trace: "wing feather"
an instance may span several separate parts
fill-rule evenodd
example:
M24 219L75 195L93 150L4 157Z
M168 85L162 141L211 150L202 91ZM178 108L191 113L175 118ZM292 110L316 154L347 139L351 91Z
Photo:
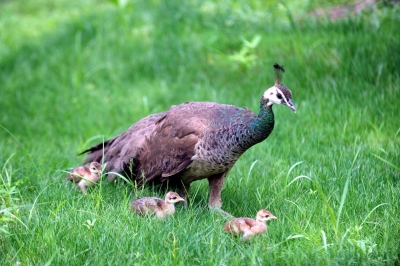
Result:
M192 102L171 107L168 111L161 113L151 115L140 120L127 130L116 137L103 143L101 143L83 152L84 153L90 153L85 162L97 161L101 162L104 153L104 163L106 163L106 172L126 173L139 182L141 181L144 175L147 181L162 182L186 169L190 165L195 154L195 144L208 132L228 127L232 123L241 123L241 121L249 121L249 117L254 117L253 113L246 109L228 105L224 105L207 102Z

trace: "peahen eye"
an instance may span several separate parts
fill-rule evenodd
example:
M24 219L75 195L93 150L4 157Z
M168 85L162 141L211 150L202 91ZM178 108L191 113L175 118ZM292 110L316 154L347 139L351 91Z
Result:
M268 214L264 216L267 218L270 216Z
M282 99L282 95L279 93L277 93L277 97L278 99Z
M171 197L172 200L174 200L178 198L174 196L175 197Z

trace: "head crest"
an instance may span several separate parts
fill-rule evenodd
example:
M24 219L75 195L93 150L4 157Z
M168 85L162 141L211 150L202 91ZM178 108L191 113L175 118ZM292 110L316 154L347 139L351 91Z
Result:
M285 71L282 65L281 67L280 65L276 63L272 66L274 67L275 77L275 84L280 84L283 76L283 74Z

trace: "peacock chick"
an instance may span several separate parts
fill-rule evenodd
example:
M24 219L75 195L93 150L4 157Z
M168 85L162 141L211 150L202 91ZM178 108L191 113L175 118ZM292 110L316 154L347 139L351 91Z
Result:
M71 170L66 179L75 183L77 183L77 185L80 189L81 192L86 195L87 193L87 189L89 186L93 186L94 184L100 180L102 167L100 163L96 162L91 162L89 166L80 166Z
M266 222L273 219L278 219L269 211L264 209L260 209L257 213L255 220L250 218L244 217L238 218L234 218L227 221L224 226L224 231L228 233L236 235L240 235L243 240L250 240L254 236L266 232L267 228Z
M162 219L171 216L175 212L175 208L174 204L178 202L182 202L185 200L175 192L170 191L166 195L164 200L154 197L148 197L140 198L136 199L131 202L130 209L135 212L139 215L151 214L155 214L159 219Z

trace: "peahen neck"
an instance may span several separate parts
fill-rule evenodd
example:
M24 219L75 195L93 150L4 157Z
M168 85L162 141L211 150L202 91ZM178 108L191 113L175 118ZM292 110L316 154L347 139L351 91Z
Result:
M215 150L219 153L214 157L221 158L232 158L232 164L248 149L254 145L266 139L272 131L274 127L274 115L272 110L272 106L267 106L268 100L261 100L259 113L256 115L248 110L241 108L234 108L235 112L226 112L221 111L221 117L229 120L220 119L214 124L218 126L220 130L214 131L210 130L207 136L208 141L199 146L206 150ZM220 124L223 120L224 125L229 124L229 128ZM231 114L227 117L227 113Z
M265 140L269 136L272 131L274 127L274 114L272 109L272 105L267 107L267 100L262 100L260 104L260 110L258 115L256 119L249 123L247 127L249 140L246 144L246 148L249 148L254 145Z

